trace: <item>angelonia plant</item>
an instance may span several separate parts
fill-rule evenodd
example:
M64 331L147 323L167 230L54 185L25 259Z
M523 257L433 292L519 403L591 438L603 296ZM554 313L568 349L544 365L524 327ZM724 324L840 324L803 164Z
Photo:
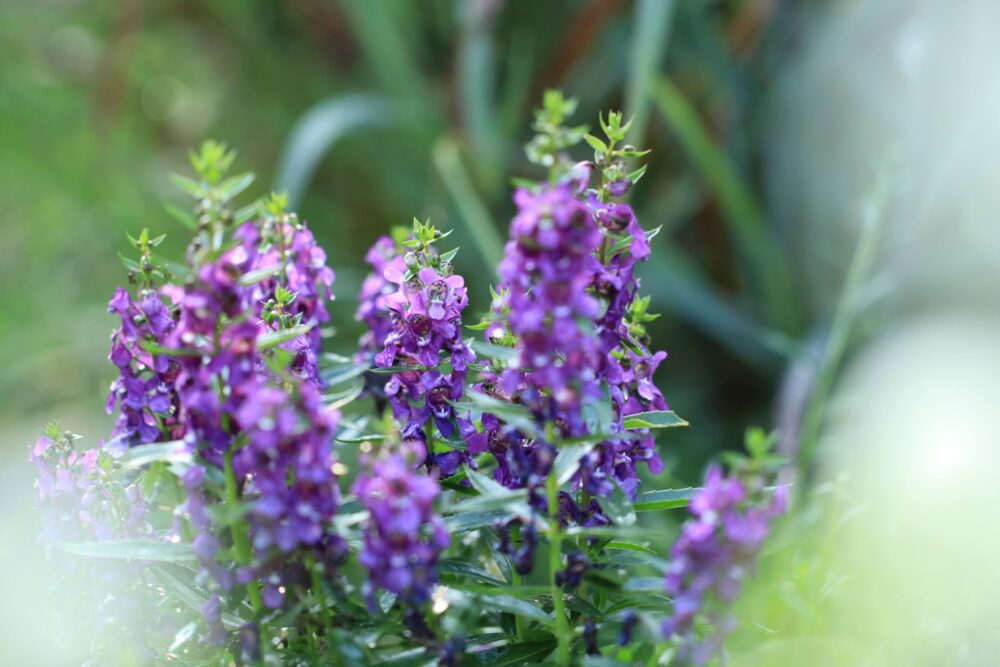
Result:
M710 467L702 488L646 488L665 468L655 434L687 423L672 412L652 376L667 354L655 348L645 327L653 318L635 268L649 257L655 231L645 231L624 199L643 175L642 152L624 142L629 128L619 112L600 119L602 139L567 123L576 103L551 90L537 113L527 155L540 169L540 180L516 182L514 216L487 313L472 319L465 280L454 270L455 249L445 249L449 234L422 220L379 239L365 257L372 271L363 283L355 316L365 329L351 356L324 351L335 275L312 233L277 193L237 209L235 199L253 182L252 174L228 176L235 155L211 141L190 156L196 178L174 176L175 185L194 199L193 212L167 207L194 235L181 263L157 255L163 237L140 232L127 259L128 287L118 288L107 309L117 320L108 357L117 370L106 405L117 421L109 439L83 452L72 435L51 424L32 449L44 543L62 579L84 581L90 595L94 664L112 663L125 652L154 664L258 665L705 664L724 654L722 640L735 624L731 609L776 516L784 510L786 491L770 485L777 465L768 435L748 432L748 456ZM668 552L669 519L641 529L636 514L684 509L690 514ZM583 141L593 149L593 160L575 161L569 155Z

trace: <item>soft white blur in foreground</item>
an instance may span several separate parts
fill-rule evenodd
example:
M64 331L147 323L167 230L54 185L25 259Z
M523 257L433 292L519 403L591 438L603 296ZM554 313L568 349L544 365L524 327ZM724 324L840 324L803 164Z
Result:
M784 550L780 571L769 571L761 584L794 613L772 614L763 632L774 637L734 662L740 665L1000 665L1000 566L1000 483L1000 198L1000 3L990 0L881 0L834 3L806 40L801 59L787 63L775 99L769 161L770 204L791 238L818 312L827 311L838 293L857 235L858 212L881 168L892 167L879 259L861 294L868 307L845 373L827 410L821 475L836 491L820 501L830 518L789 530L798 542Z

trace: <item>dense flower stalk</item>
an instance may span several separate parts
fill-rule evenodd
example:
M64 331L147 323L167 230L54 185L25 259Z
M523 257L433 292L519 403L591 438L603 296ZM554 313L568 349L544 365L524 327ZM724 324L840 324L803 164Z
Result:
M704 664L720 649L722 641L734 625L729 608L741 592L744 580L754 566L760 548L768 534L771 521L786 509L786 488L779 488L768 499L759 487L760 479L754 479L749 483L736 477L725 477L719 465L713 465L707 472L704 487L693 498L689 508L693 519L687 523L671 551L671 561L666 577L666 591L673 599L673 615L663 623L663 633L665 637L678 636L680 643L679 659L683 662L699 665ZM715 633L704 639L699 639L694 630L694 620L700 614L707 614Z
M383 300L393 326L384 339L384 348L375 356L375 365L380 368L403 367L392 374L384 389L404 439L422 441L426 450L425 465L448 477L467 457L465 449L454 449L441 453L434 450L435 431L445 439L450 439L466 428L468 423L456 410L453 404L463 396L468 367L476 359L472 349L462 338L462 313L469 301L463 277L453 273L449 262L442 260L430 246L430 242L441 237L434 228L417 223L414 231L416 252L407 252L403 268L396 262L389 263L384 270L384 278L397 288Z
M437 481L412 469L400 454L392 454L373 463L369 471L359 475L354 486L354 493L371 514L364 536L364 546L358 560L369 569L372 584L401 596L410 602L419 603L425 601L436 579L435 566L440 554L449 544L450 538L434 511L434 502L440 492Z

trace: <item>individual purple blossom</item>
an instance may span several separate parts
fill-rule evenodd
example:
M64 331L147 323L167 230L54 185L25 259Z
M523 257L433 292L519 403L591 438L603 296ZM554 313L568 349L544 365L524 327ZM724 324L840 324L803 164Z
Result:
M786 504L786 487L778 488L769 499L763 500L761 491L751 492L746 483L738 478L724 476L720 466L712 465L707 472L704 487L692 498L689 508L692 517L671 549L671 562L666 575L665 591L673 598L673 614L663 624L664 637L677 636L680 642L679 659L685 663L704 665L720 647L722 640L734 624L728 608L741 592L744 580L752 569L774 518L784 512ZM695 617L702 613L708 614L716 633L704 640L699 639L694 630Z
M400 454L392 454L373 463L370 470L359 475L354 486L354 493L371 515L366 527L360 561L369 571L372 584L396 594L413 603L425 602L437 578L435 567L440 554L449 545L450 537L434 510L434 503L441 490L434 478L415 472Z

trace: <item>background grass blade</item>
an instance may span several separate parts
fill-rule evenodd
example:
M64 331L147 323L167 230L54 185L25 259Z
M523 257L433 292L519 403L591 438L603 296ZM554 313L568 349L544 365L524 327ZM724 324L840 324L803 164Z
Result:
M388 123L392 116L389 104L383 98L359 94L346 96L321 102L306 112L296 123L283 149L278 168L275 186L276 191L287 191L291 207L295 207L300 200L321 160L341 138L361 128Z
M663 77L654 87L654 97L659 110L667 124L674 132L701 177L717 199L741 255L741 261L750 277L750 283L761 299L769 324L787 331L794 327L795 313L787 261L767 227L760 206L734 167L717 146L700 120L694 108L671 81Z
M675 6L674 0L636 0L633 23L633 38L631 42L628 71L625 86L625 105L626 117L633 119L633 125L630 131L630 140L637 145L641 144L645 132L649 111L651 90L655 81L655 75L668 45L670 28Z
M480 254L489 267L494 267L498 264L502 254L503 242L490 214L475 188L462 162L458 147L452 138L444 137L438 141L433 150L433 162L440 176L459 211L459 218L466 227Z

